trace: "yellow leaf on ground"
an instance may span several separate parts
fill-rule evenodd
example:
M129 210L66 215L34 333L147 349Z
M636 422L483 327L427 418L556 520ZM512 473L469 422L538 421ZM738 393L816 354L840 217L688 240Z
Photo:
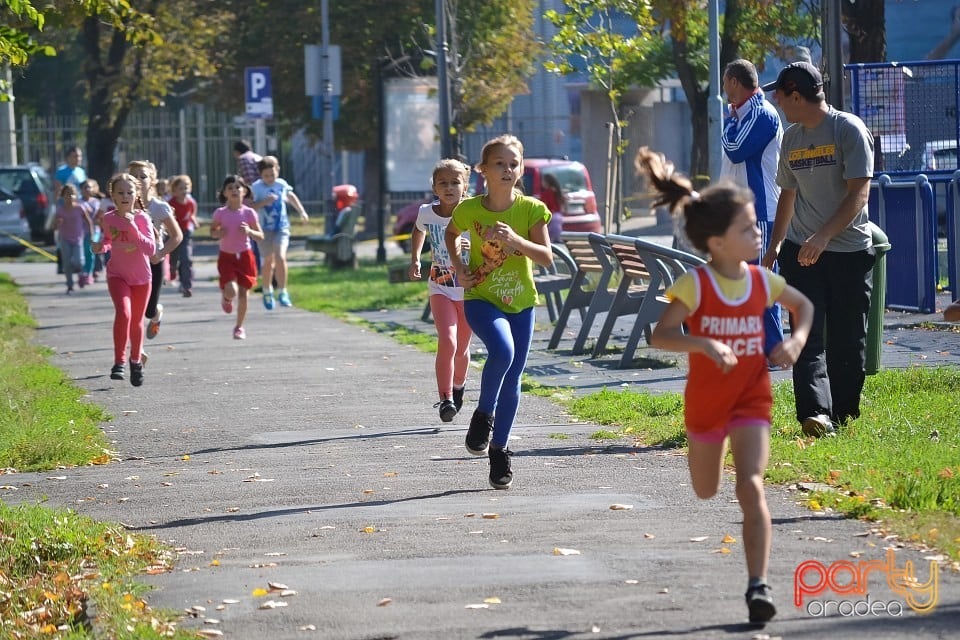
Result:
M255 597L261 597L266 595L270 592L269 591L260 587L256 588L252 591L252 596Z
M501 599L498 597L493 596L495 597L489 597L484 599L484 603L491 604L501 604Z
M725 544L729 544L736 543L737 540L733 537L728 534L727 534L723 537L721 542Z
M580 555L581 551L574 549L557 547L553 549L553 555L561 556Z
M367 526L362 529L361 528L361 532L368 533L372 533L376 532L376 527L371 526Z

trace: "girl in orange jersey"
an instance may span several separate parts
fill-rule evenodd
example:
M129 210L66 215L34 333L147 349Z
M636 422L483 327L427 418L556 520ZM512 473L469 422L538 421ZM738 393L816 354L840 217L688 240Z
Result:
M768 461L772 395L764 347L763 312L777 301L792 312L791 335L769 353L771 363L785 368L795 362L807 339L813 316L813 304L780 276L764 268L747 264L759 256L762 244L754 210L754 193L731 183L713 186L698 194L688 179L674 173L672 164L644 147L637 154L636 167L648 175L659 196L656 205L666 204L673 212L682 211L686 233L694 247L710 257L708 264L684 274L666 291L670 302L653 332L651 344L660 349L689 352L689 371L685 394L685 415L691 483L697 496L706 500L716 494L721 484L726 443L729 437L736 474L736 495L743 513L742 534L749 580L746 595L750 623L763 623L775 616L776 611L766 577L771 537L771 521L764 494L763 475Z

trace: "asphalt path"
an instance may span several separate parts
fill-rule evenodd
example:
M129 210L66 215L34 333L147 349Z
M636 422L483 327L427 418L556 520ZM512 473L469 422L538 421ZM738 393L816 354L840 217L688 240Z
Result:
M146 344L150 355L144 387L110 380L112 305L102 282L68 296L50 264L0 264L20 284L38 324L37 341L53 349L52 362L114 418L102 426L118 459L110 465L5 476L0 498L10 503L43 501L159 538L177 550L178 562L171 572L148 577L150 606L193 612L181 625L220 630L229 638L441 639L468 638L556 639L609 638L955 638L960 620L960 575L941 564L933 613L919 616L885 583L883 569L865 579L873 611L858 616L852 604L817 614L843 598L829 590L794 607L794 572L802 562L884 561L889 547L899 569L911 560L920 583L928 581L931 553L881 536L876 526L807 509L802 492L789 487L767 487L774 532L769 577L780 613L763 629L746 624L744 559L732 475L726 474L719 496L704 502L693 497L683 454L627 441L591 439L599 426L577 422L547 398L524 396L513 435L515 482L508 492L489 488L486 459L469 456L462 446L466 425L476 402L477 370L470 375L463 414L445 425L436 416L432 357L367 328L294 308L267 311L253 298L244 342L231 339L233 322L220 311L213 263L200 259L193 298L182 298L169 286L160 298L167 305L160 336ZM634 373L586 365L562 351L550 354L536 341L531 367L543 380L566 380L582 391L636 383ZM645 389L675 388L683 373L673 369L641 375Z

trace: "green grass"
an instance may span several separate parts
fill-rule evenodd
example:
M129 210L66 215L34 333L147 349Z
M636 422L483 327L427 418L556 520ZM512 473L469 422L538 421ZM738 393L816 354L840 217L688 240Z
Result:
M0 468L12 468L22 471L49 469L59 465L71 466L109 462L110 456L106 440L98 425L110 418L102 409L83 400L84 393L68 381L63 371L48 363L49 351L38 347L30 342L36 325L25 302L8 275L0 273L0 398L3 404L0 410Z
M322 312L337 318L346 318L350 312L405 307L425 303L427 299L427 288L425 282L411 282L389 283L387 270L391 267L402 267L409 263L401 258L384 265L377 265L367 261L362 261L357 269L331 270L322 265L290 268L288 279L289 286L297 292L297 306L311 311Z

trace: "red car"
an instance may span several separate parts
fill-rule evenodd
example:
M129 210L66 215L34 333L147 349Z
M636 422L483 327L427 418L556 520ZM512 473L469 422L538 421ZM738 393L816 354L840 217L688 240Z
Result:
M525 158L522 184L524 192L540 199L543 192L543 176L549 174L557 179L564 194L564 200L561 214L563 231L575 231L602 232L602 226L589 172L581 162L562 159L544 158ZM420 200L405 206L396 212L396 220L393 231L395 235L404 235L412 232L420 205L431 200ZM483 177L474 173L473 193L481 193L484 188ZM409 240L401 240L397 242L405 252L409 250ZM552 238L559 234L551 233Z

